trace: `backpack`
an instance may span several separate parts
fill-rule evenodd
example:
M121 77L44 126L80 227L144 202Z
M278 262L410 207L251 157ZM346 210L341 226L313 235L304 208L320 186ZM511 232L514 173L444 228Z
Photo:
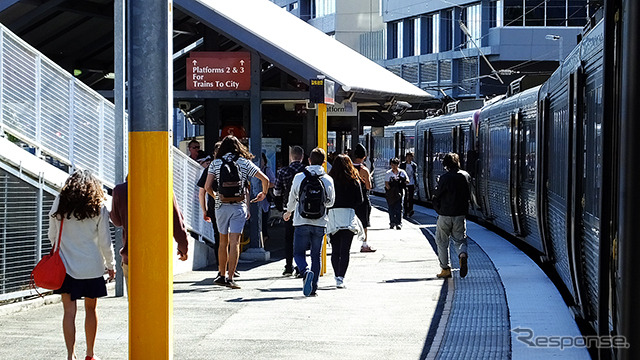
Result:
M218 181L218 194L220 197L221 202L225 203L240 202L245 198L239 169L237 162L239 156L236 154L230 162L226 157L221 158L222 164L220 170L220 175Z
M305 177L302 181L300 186L298 210L301 216L308 219L319 219L326 215L327 211L325 203L326 203L327 197L324 184L321 179L322 175L313 175L306 169L302 171L305 175Z

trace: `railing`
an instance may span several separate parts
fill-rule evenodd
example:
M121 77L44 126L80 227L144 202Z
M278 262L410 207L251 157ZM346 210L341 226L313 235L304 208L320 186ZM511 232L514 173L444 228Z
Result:
M92 170L108 188L115 186L115 166L127 160L127 153L123 159L117 159L115 144L115 109L113 104L68 73L0 24L0 136L7 133L36 150L34 155L42 158L46 155L73 168ZM28 283L28 273L46 249L46 217L54 195L42 190L42 183L23 184L6 172L0 172L0 300L10 298L12 293L18 294ZM198 199L198 190L196 183L203 169L175 147L173 151L174 181L174 193L185 218L187 230L212 241L213 233L211 225L202 220ZM10 256L19 258L18 262L10 261ZM1 154L5 158L17 155ZM125 138L125 149L129 147Z

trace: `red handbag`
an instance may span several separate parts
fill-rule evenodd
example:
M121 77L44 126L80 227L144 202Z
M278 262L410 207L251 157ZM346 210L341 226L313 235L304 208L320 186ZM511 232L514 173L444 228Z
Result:
M31 273L31 279L35 286L46 289L55 290L61 288L66 276L66 269L59 254L60 248L61 236L63 225L64 217L61 222L57 244L54 245L49 254L42 257Z

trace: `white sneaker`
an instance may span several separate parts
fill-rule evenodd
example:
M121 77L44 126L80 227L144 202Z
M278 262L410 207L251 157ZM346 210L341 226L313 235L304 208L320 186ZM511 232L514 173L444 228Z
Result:
M336 287L339 288L346 288L345 284L344 286L344 281L343 277L335 277L336 283Z

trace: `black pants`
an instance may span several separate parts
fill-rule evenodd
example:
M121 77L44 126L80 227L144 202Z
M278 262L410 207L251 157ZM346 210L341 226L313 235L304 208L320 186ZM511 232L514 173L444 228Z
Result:
M268 237L268 229L269 225L268 223L270 211L263 211L262 214L262 230L263 238Z
M334 273L336 277L344 277L348 268L350 257L350 250L354 234L351 230L340 230L334 234L330 235L332 250L331 260Z
M284 221L285 231L285 242L284 246L285 254L286 265L286 269L293 269L293 243L294 235L293 218L293 214L289 221Z
M213 228L214 234L214 247L213 247L216 259L216 264L218 267L220 263L219 258L219 254L220 234L217 225L215 215L209 218L211 218L211 223Z
M404 212L405 216L409 216L411 211L413 211L413 203L414 199L413 198L415 190L415 185L407 185L406 188L404 199Z

